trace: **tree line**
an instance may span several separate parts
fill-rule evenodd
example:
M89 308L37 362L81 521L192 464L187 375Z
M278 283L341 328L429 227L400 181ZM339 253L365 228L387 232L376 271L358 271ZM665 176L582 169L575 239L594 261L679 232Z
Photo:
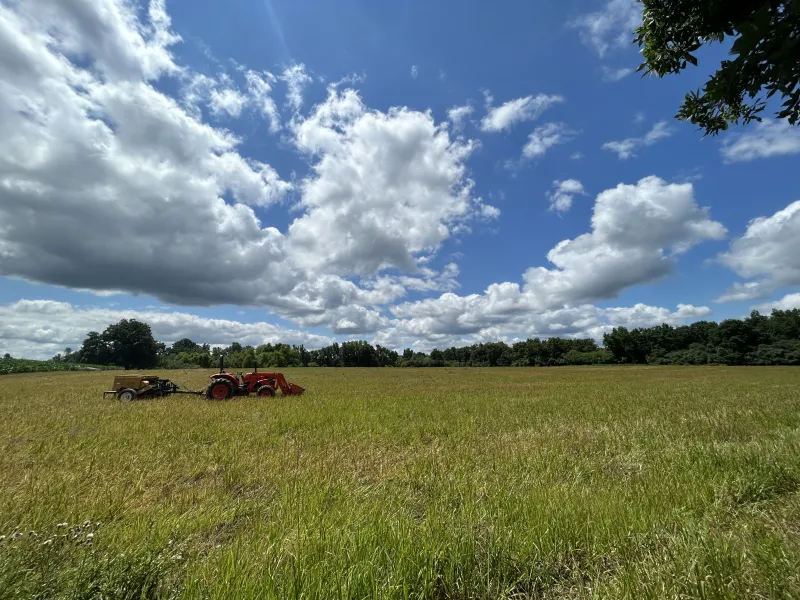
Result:
M133 319L124 319L101 332L90 331L77 352L69 348L51 360L99 365L113 365L125 368L212 368L222 356L230 368L341 367L472 367L592 365L615 364L686 365L800 365L800 309L782 311L775 309L769 317L754 310L746 319L729 319L721 322L703 321L676 327L666 324L654 327L630 329L617 327L604 335L602 347L594 339L536 338L510 344L494 342L420 352L407 348L402 353L363 341L349 341L311 350L301 345L278 344L244 345L235 342L226 347L214 346L184 338L170 345L155 340L149 325Z

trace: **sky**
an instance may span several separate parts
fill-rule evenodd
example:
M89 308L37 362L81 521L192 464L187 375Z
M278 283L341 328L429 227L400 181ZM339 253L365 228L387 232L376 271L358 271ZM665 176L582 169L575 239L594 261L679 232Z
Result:
M776 119L776 103L769 104L763 120L710 137L675 116L687 91L698 89L727 55L726 45L702 49L697 67L664 79L635 72L642 59L632 39L642 11L634 0L568 0L564 2L404 2L256 0L149 0L0 0L0 354L47 358L124 318L143 319L166 344L185 337L212 345L286 343L316 347L357 338L401 351L540 337L601 337L615 326L638 327L744 317L752 310L800 307L800 128Z

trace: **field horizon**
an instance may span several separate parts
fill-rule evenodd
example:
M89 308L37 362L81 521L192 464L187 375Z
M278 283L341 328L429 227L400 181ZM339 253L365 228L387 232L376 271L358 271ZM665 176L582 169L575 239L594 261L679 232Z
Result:
M3 492L0 521L0 598L795 598L800 596L800 393L800 370L792 367L642 366L393 368L276 368L307 391L301 397L240 398L220 403L189 395L125 403L102 397L117 371L16 374L0 376L0 488ZM154 372L197 391L203 389L213 368Z

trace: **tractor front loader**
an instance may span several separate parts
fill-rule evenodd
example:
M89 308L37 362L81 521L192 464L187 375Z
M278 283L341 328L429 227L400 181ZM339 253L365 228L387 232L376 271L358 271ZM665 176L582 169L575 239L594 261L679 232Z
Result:
M206 390L206 398L213 400L225 400L237 396L247 396L251 394L267 397L274 397L278 388L284 396L301 395L306 390L297 384L288 382L282 373L258 372L257 366L253 372L240 376L225 372L224 365L224 357L220 356L220 372L212 375Z

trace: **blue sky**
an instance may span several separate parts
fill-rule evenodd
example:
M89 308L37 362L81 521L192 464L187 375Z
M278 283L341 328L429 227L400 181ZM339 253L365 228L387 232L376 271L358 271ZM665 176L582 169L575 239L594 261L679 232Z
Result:
M662 79L631 73L641 61L630 30L640 10L633 0L544 3L390 3L265 0L204 1L156 0L134 12L119 0L38 0L6 6L0 13L3 81L0 121L0 237L0 351L45 357L126 315L145 319L164 342L186 336L208 343L284 341L312 346L354 337L401 349L556 335L601 337L610 328L738 317L752 310L797 305L800 180L792 172L800 153L799 131L773 119L774 103L763 122L704 139L693 125L673 119L686 91L697 89L726 55L725 47L704 49L697 69ZM571 195L560 210L550 210L557 185Z

